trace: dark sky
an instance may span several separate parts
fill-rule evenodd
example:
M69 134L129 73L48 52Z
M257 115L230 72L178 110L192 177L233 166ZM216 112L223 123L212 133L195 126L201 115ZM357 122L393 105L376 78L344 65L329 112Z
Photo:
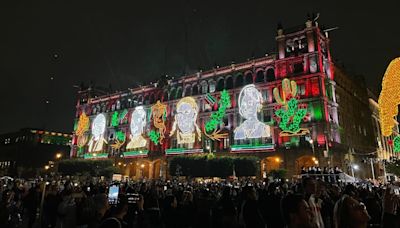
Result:
M273 1L265 0L229 1L171 0L155 1L151 0L139 1L61 1L57 0L41 1L26 1L11 0L2 2L0 8L0 92L1 98L0 133L18 130L23 127L45 128L50 130L72 132L76 95L76 89L72 86L92 81L99 85L108 87L111 83L113 89L124 89L135 86L135 82L144 82L156 79L163 74L181 76L183 72L191 73L200 68L204 70L211 68L215 64L224 65L245 60L253 55L259 57L272 52L275 48L276 25L280 20L284 27L292 27L304 23L308 12L320 12L319 24L328 27L341 27L330 34L332 43L331 47L333 58L339 59L352 71L365 76L368 84L373 90L378 91L381 79L390 60L400 55L399 1L335 1ZM45 100L51 101L46 105Z

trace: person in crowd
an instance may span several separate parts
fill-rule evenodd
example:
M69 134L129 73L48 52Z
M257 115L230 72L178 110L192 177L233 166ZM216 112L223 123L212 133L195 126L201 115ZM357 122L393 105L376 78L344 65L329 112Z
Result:
M104 219L102 223L100 224L99 228L127 228L128 224L124 221L124 216L127 214L128 210L128 201L126 196L121 194L119 196L118 202L115 208L110 208L110 215L108 218Z
M368 227L368 222L370 218L365 206L362 202L357 201L357 200L350 196L345 194L336 202L334 210L334 228L364 228Z
M319 196L316 196L317 190L317 183L315 179L311 177L307 177L303 179L304 196L311 209L313 216L314 222L318 228L324 228L324 225L321 213L321 208L322 200L317 197Z
M243 219L246 226L246 227L263 228L265 227L265 223L260 212L259 207L257 200L257 196L256 191L253 186L246 186L243 191L243 195L245 200L243 207Z
M66 187L61 194L62 198L62 200L57 209L58 216L57 217L56 227L58 228L71 227L75 227L76 225L76 214L77 216L76 208L76 204L72 194L73 193L71 188L67 187Z
M315 226L313 222L313 218L311 210L308 204L304 199L303 195L290 194L282 199L281 204L281 213L285 223L285 227L290 228L314 228Z
M165 228L170 228L177 227L177 225L180 225L180 218L178 217L177 208L177 200L175 196L171 195L170 195L166 197L164 201L163 214L164 214L163 219L165 226Z

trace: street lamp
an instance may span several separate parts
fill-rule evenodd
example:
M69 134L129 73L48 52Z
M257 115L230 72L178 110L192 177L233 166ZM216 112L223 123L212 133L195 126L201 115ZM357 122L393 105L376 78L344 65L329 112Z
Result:
M62 157L62 153L57 153L56 156L57 159L60 159Z
M47 170L51 167L48 165L46 165L44 166L45 170Z

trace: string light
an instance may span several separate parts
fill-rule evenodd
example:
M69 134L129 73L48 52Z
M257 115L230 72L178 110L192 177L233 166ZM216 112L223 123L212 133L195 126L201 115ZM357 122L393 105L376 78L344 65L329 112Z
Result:
M378 100L379 108L379 115L381 123L381 131L384 136L390 136L395 125L394 117L398 116L398 106L400 103L400 79L399 81L400 73L400 57L391 61L385 72L382 82L382 89Z
M395 137L393 141L394 151L394 152L399 153L400 151L400 137L399 135Z

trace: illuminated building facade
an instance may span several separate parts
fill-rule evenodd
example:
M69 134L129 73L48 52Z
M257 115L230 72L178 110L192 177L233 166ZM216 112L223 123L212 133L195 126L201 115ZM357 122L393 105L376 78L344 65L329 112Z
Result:
M0 175L7 175L29 177L37 175L39 171L43 170L45 165L49 164L49 161L54 162L55 160L67 157L71 149L70 147L72 136L73 135L64 133L26 128L16 132L1 134L0 137Z
M260 177L273 169L283 168L288 170L289 175L298 174L302 166L342 166L349 146L342 143L345 136L341 133L338 108L341 104L336 99L336 87L334 67L331 59L328 36L313 22L308 20L303 27L293 30L278 28L276 39L278 54L204 71L174 79L165 77L150 85L104 96L91 96L87 90L80 92L78 99L71 157L80 157L89 159L113 158L127 163L125 174L134 177L156 178L165 176L169 157L179 154L193 154L213 152L217 155L241 156L246 155L258 156L260 160ZM93 147L90 142L99 141L104 142L99 146ZM100 115L104 115L105 123L95 121ZM141 113L134 114L139 109Z

